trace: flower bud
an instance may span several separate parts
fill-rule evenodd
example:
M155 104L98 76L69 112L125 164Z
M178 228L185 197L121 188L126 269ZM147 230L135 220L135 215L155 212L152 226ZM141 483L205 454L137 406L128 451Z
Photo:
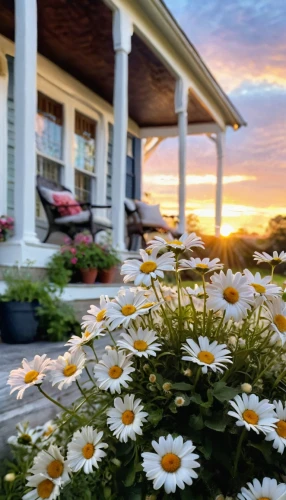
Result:
M155 495L147 495L145 498L145 500L156 500L157 498L157 496Z
M148 364L147 363L143 365L143 369L145 372L149 371L150 368Z
M114 459L111 459L111 461L115 466L120 467L121 465L121 461L116 458L112 458Z
M224 495L220 494L221 495L216 496L215 500L225 500L225 499Z
M232 336L229 337L228 341L228 345L231 347L236 347L237 343L237 339L236 337L232 335Z
M164 383L162 387L164 388L162 389L166 392L169 392L171 390L172 386L172 384L168 382L167 382L165 383Z
M189 369L184 370L183 373L185 376L190 377L192 376L192 370L188 368Z
M184 405L185 401L185 399L181 396L179 396L175 398L175 405L178 407L180 407Z
M239 346L241 347L245 347L246 343L246 340L242 338L239 338L238 341Z
M247 394L252 392L252 385L248 383L244 383L242 384L241 385L241 390L246 393L247 393Z
M9 473L8 473L4 476L4 480L8 482L13 482L15 479L16 478L16 474L13 472Z
M156 381L156 375L155 374L151 374L150 373L149 380L151 383L155 383Z
M106 351L112 350L112 346L108 345L106 345L105 348Z

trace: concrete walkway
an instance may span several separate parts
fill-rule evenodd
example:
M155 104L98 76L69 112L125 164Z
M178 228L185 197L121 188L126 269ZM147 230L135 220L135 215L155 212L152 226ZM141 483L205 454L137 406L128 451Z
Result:
M35 342L37 343L13 345L0 343L0 456L3 457L7 451L6 441L9 436L15 434L15 427L18 422L23 421L28 421L32 427L43 424L58 412L58 408L43 397L36 388L31 388L27 389L22 400L16 400L16 392L9 396L10 386L7 385L7 381L10 371L21 366L21 362L24 357L30 360L37 354L47 354L50 358L54 359L65 352L68 348L64 346L64 342L51 343L53 342ZM60 392L56 387L52 388L51 384L45 383L42 389L46 389L47 393L64 404L67 404L80 396L78 389L74 383L68 390ZM110 338L107 336L95 341L96 350L100 357L106 344L110 343ZM86 352L92 354L91 350L87 347Z

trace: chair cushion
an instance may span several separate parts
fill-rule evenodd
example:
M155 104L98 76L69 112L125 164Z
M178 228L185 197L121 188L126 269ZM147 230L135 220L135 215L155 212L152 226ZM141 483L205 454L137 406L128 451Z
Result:
M126 197L124 204L125 202L125 207L128 212L134 212L136 209L136 204L134 200L127 198Z
M45 187L39 187L41 194L46 201L51 204L56 206L63 205L68 205L65 207L58 207L58 212L61 217L74 215L78 214L83 211L80 206L73 196L71 192L67 191L54 191L49 189ZM69 205L77 205L75 206L67 206Z
M86 222L89 220L90 214L89 210L83 210L79 213L74 215L70 215L56 218L54 223L63 224L70 223L74 223L78 224ZM104 227L110 227L111 229L111 221L105 217L93 216L93 219L94 223Z
M136 205L142 221L143 226L158 228L162 228L168 230L169 226L163 218L160 211L160 205L150 205L141 201L136 201Z

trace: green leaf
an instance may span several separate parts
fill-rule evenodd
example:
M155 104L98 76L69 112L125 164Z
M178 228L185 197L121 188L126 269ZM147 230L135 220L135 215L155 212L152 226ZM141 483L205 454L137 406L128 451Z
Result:
M226 421L220 416L213 416L211 419L205 420L205 426L215 431L220 432L224 432L226 427Z
M213 385L213 396L218 400L221 402L228 401L235 397L235 396L241 392L241 389L231 387L227 386L225 382L221 381L218 382Z
M163 416L163 409L159 409L161 408L158 409L149 411L148 420L153 426L156 426L161 420Z
M203 420L201 415L191 415L189 421L189 426L194 430L202 430L204 426Z
M194 393L191 397L190 395L190 400L196 404L200 405L202 404L202 400L200 394Z
M172 384L172 389L184 391L192 390L192 386L190 384L183 382L178 382L180 383L176 383Z
M129 487L133 485L135 481L136 472L136 468L132 462L132 465L124 481L124 485L127 487Z

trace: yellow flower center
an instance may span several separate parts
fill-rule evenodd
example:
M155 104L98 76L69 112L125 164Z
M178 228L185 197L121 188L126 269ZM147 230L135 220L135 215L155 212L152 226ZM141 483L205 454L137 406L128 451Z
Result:
M122 307L121 311L124 316L128 316L134 314L132 313L136 312L136 308L135 306L131 304L127 304Z
M103 309L97 314L96 319L99 323L100 322L104 320L106 315L106 309Z
M142 307L141 305L141 309L143 309L151 307L154 305L154 302L149 302L145 303Z
M123 371L122 368L116 365L113 365L109 370L109 376L114 379L118 379L121 375Z
M151 255L152 253L152 249L150 248L148 248L145 250L148 255Z
M245 410L242 415L244 420L248 423L254 425L255 425L258 423L259 419L259 417L255 411L246 409L248 410Z
M141 352L146 350L148 348L148 344L143 340L136 340L134 343L134 348Z
M140 269L141 272L145 274L148 274L155 271L157 268L157 266L156 262L149 260L141 264Z
M274 323L280 332L285 332L286 330L286 317L280 314L276 315L275 315L274 319Z
M172 244L180 246L183 245L183 242L177 239L173 239L175 240L166 240L167 245L168 244Z
M39 372L35 370L31 370L25 374L24 382L27 384L31 383L36 380L39 374Z
M125 425L131 425L133 422L135 418L134 412L129 410L126 410L122 415L122 423Z
M279 265L282 261L278 256L277 258L273 258L270 262L270 264L274 266Z
M207 364L212 364L215 359L214 355L211 352L207 351L200 351L197 356L200 361Z
M50 477L54 479L58 478L62 475L64 468L62 462L58 460L51 461L47 468L47 472Z
M23 445L30 444L32 440L32 439L30 435L28 434L22 434L18 439L18 443L21 444L25 444Z
M266 288L263 286L259 284L253 283L251 285L255 290L258 293L262 294L266 292Z
M66 364L68 365L64 368L63 373L66 377L70 377L71 376L76 372L77 368L77 366L73 364Z
M176 455L172 453L166 453L162 458L161 463L162 467L165 471L169 473L173 473L177 471L180 467L181 463L181 459Z
M54 431L53 427L49 426L47 430L45 431L43 435L46 437L50 436L53 432Z
M282 420L279 420L276 424L277 428L276 431L279 436L283 438L286 438L286 422Z
M201 270L208 270L209 268L209 266L208 265L203 263L200 263L196 265L196 269Z
M239 294L237 290L235 288L231 287L227 287L224 291L223 296L226 301L232 304L235 304L239 299Z
M272 500L268 497L261 497L257 500Z
M45 479L45 480L39 483L37 487L37 492L39 497L43 499L45 499L49 498L53 490L55 485L54 484L51 480L47 479Z
M93 457L95 449L93 444L91 443L86 443L82 449L82 453L85 459L89 459Z
M87 330L84 334L84 337L87 338L92 334L88 331Z

